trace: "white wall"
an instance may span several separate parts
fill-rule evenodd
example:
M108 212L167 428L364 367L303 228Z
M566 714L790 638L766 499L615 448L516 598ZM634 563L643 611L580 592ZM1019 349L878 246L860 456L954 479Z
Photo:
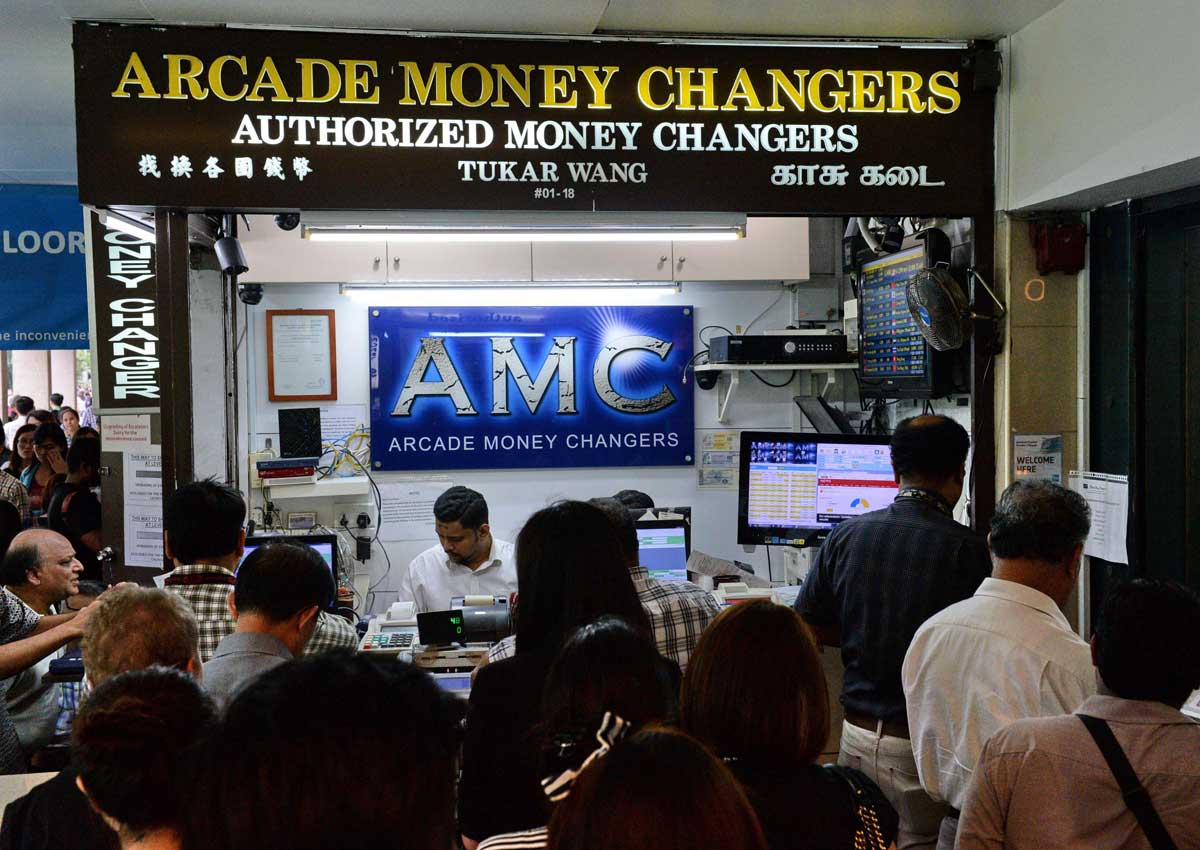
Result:
M1117 200L1200 184L1200 89L1196 67L1196 36L1200 29L1200 2L1193 0L1068 0L1009 37L1006 73L1010 102L998 104L998 153L1009 150L1009 162L1000 164L997 208L1016 210L1036 206L1084 209Z
M450 482L476 488L488 498L494 534L511 541L528 515L555 499L604 496L629 487L648 492L659 505L690 505L693 509L693 547L708 553L753 564L765 576L767 561L764 548L747 555L736 542L737 491L700 491L696 485L696 468L688 467L469 471L446 473ZM250 355L243 363L241 427L248 435L253 428L249 449L262 448L264 437L276 435L278 404L266 400L265 310L307 307L336 310L336 324L339 404L368 404L367 339L367 305L340 294L335 285L268 285L262 304L247 309L251 324L243 349ZM785 327L790 321L790 302L777 283L685 284L681 293L652 302L658 304L691 304L696 308L695 329L708 324L744 325L779 299L753 330L758 331ZM794 387L770 390L748 376L739 389L729 425L717 424L715 392L696 391L696 429L791 429ZM373 610L381 610L394 599L395 577L418 552L435 542L431 516L429 540L387 544L393 575L380 583ZM378 553L368 564L372 582L379 580L387 566ZM382 472L376 478L381 482L420 477ZM609 299L606 304L643 303L632 294L628 300ZM321 510L313 504L298 504L291 510ZM773 564L778 577L782 575L778 557Z

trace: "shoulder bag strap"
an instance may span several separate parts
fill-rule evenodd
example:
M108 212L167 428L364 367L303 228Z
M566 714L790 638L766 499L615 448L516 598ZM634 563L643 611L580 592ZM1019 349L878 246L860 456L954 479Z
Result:
M1149 796L1108 724L1102 719L1085 715L1078 715L1098 746L1119 786L1124 801L1134 815L1154 850L1177 850L1177 846L1170 836L1155 809Z

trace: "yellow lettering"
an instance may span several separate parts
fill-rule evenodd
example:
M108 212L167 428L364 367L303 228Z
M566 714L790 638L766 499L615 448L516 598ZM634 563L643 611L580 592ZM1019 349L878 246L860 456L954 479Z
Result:
M579 69L591 89L593 97L588 109L610 109L611 105L606 99L606 90L614 74L620 70L617 66L580 66ZM605 76L601 79L597 71L603 72Z
M849 94L843 87L829 93L833 100L833 105L829 106L824 99L824 94L821 89L821 83L827 77L833 78L839 86L844 86L844 76L841 70L822 69L814 73L810 79L807 87L808 101L814 110L825 113L838 112L844 112Z
M495 64L490 67L496 72L497 78L495 99L491 105L495 107L506 107L511 104L504 98L504 90L506 85L515 98L528 108L531 104L531 76L534 69L534 65L523 65L519 66L524 75L523 82L517 78L507 66L502 64Z
M447 70L451 64L447 62L437 62L432 64L428 78L422 78L420 69L415 62L406 61L398 63L403 72L405 78L404 89L404 96L397 102L401 105L410 105L451 106L451 102L446 98L447 90ZM431 90L435 96L430 100ZM416 99L412 96L415 89Z
M127 98L131 96L125 88L130 85L138 85L142 90L137 96L141 98L160 98L154 87L146 70L137 52L132 52L119 82L110 96L116 98Z
M891 91L889 113L921 113L925 111L924 101L920 97L919 91L923 82L922 76L916 72L906 71L888 71Z
M958 72L938 71L930 76L929 81L930 97L928 101L928 108L930 113L954 113L961 104L961 96L957 89L959 78ZM943 98L949 103L945 106L941 105L934 100L937 98ZM947 84L943 85L940 80L947 79Z
M689 111L697 108L702 111L715 111L717 107L714 93L716 68L697 68L676 67L675 72L678 82L679 99L677 109ZM697 94L701 94L701 102L698 108L693 104L692 97ZM700 75L700 83L691 80L693 73L698 71Z
M654 66L646 69L639 76L637 87L639 101L646 107L652 110L661 111L669 108L674 104L675 96L673 92L667 95L666 100L661 102L655 100L651 88L652 78L658 74L670 81L673 68Z
M544 88L542 108L574 108L577 104L577 93L569 89L569 84L575 81L575 66L553 65L542 65L538 68L544 73ZM559 99L567 96L566 100Z
M222 75L224 66L227 62L232 62L239 67L244 77L247 72L247 63L245 57L237 57L230 55L224 55L219 57L210 64L208 74L209 90L223 101L236 101L245 97L249 87L244 81L241 88L236 94L230 94L225 90Z
M301 68L301 93L296 102L303 103L327 103L337 98L341 91L341 73L335 64L327 60L318 58L299 58L295 61ZM315 70L318 66L326 72L326 82L327 90L323 95L317 96L315 90Z
M734 104L735 99L744 101L746 111L763 111L763 107L749 76L747 69L743 67L739 69L732 88L721 108L724 111L735 111L739 108Z
M381 101L378 88L370 81L379 74L376 60L338 60L344 71L344 95L338 102L356 104L377 104Z
M470 107L481 107L490 100L494 89L494 81L488 70L484 66L474 63L465 63L456 67L451 76L450 81L451 93L454 99L462 105ZM480 80L480 92L477 98L469 99L465 92L463 82L464 76L468 70L473 70L478 73Z
M168 91L163 97L167 99L187 99L189 95L183 94L182 87L186 82L191 98L197 100L205 100L208 93L200 84L197 79L203 72L204 68L202 61L197 56L181 54L164 54L168 67ZM187 71L183 70L186 63Z
M768 69L768 74L772 82L772 100L771 105L767 107L767 111L782 111L786 109L780 101L780 93L786 96L796 110L805 112L805 97L804 93L805 81L809 71L805 70L795 69L791 72L795 75L797 84L793 85L791 81L781 69Z
M262 88L270 89L272 93L271 100L275 102L292 102L293 98L288 93L285 85L271 57L265 57L256 80L249 95L244 98L248 102L260 102L264 100L263 96L259 93Z
M884 112L886 105L877 87L883 85L884 81L882 71L871 71L853 70L849 72L851 78L852 92L852 98L849 112Z

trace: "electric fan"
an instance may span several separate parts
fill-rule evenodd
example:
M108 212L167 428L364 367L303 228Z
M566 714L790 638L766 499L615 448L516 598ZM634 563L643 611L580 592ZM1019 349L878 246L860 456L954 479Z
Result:
M1006 315L1006 309L983 280L972 270L972 274L988 293L996 304L999 312L991 315L977 313L969 304L961 286L946 269L937 267L918 271L906 286L906 298L909 310L922 335L933 348L939 351L957 350L965 344L969 331L969 321L974 320L998 321Z

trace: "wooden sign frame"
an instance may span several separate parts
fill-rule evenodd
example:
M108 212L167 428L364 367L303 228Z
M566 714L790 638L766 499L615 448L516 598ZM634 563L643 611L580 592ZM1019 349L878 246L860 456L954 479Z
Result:
M337 370L335 310L290 309L290 310L266 310L266 332L269 400L276 402L301 401L324 401L337 399ZM280 336L275 326L278 317L300 316L312 318L322 317L327 320L327 349L310 347L307 352L297 346L293 351L303 357L311 357L313 362L308 365L289 363L289 367L307 370L310 365L315 365L321 374L328 374L323 383L329 392L320 392L318 387L296 392L295 380L285 376L278 368L276 346ZM301 344L295 341L289 341L294 347Z

